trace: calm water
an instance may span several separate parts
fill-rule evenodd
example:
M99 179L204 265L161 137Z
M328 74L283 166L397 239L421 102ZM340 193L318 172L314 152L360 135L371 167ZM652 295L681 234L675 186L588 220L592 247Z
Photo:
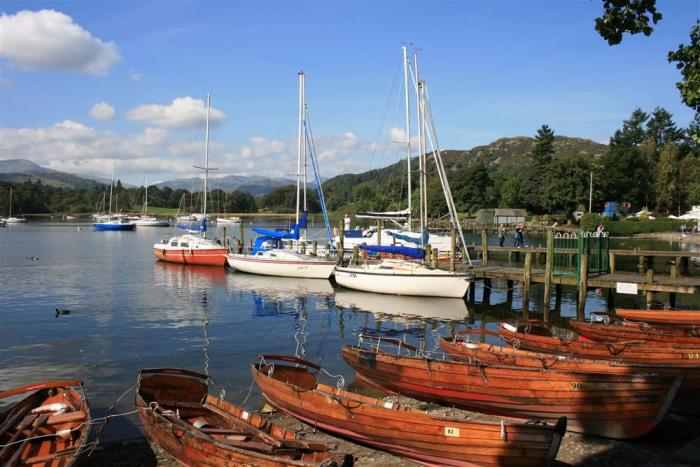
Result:
M262 398L251 385L249 365L262 353L294 353L321 364L331 373L344 375L349 383L353 378L349 367L341 360L338 346L357 342L356 335L364 329L399 337L432 350L438 336L448 334L448 323L484 323L493 330L501 319L514 319L522 314L521 291L516 289L509 300L505 283L494 282L489 296L478 283L474 304L459 300L391 297L344 290L323 281L264 278L214 268L181 266L154 261L151 250L153 243L172 234L172 229L144 228L135 232L93 232L88 224L36 223L0 228L0 389L52 378L77 378L85 381L94 416L99 416L121 395L134 386L139 368L175 366L201 371L207 368L218 387L226 389L226 399L238 404L246 400L248 408L259 408ZM139 432L136 417L114 419L105 432L107 440L136 437ZM565 288L554 316L575 317L575 289ZM587 312L608 308L605 297L589 293ZM530 306L530 316L541 316L542 292L535 286ZM128 393L114 409L115 413L133 410L133 393ZM642 306L642 296L616 298L616 305ZM70 314L56 317L55 308L70 309ZM696 297L680 297L681 304L692 304ZM639 246L661 248L659 244Z

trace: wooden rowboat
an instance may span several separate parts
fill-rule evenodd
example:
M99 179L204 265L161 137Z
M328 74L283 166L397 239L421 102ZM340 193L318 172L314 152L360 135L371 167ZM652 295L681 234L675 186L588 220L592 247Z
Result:
M207 465L214 466L237 465L276 466L325 466L338 465L331 453L334 446L330 444L298 440L293 432L271 423L267 419L208 394L208 376L186 370L167 368L163 369L144 369L139 372L136 400L145 436L179 462L185 465Z
M554 336L552 329L542 322L534 320L520 322L515 326L504 322L499 325L499 335L514 347L562 355L570 355L587 358L609 360L619 360L630 363L640 363L654 365L688 367L697 367L700 363L700 345L645 341L641 340L601 342L592 340L583 336L576 337L572 330L563 337Z
M342 356L355 370L359 378L381 389L410 396L418 399L476 411L525 419L540 419L553 424L561 416L567 416L567 427L571 431L619 439L629 439L643 436L655 428L665 415L673 400L682 381L682 377L672 378L655 375L606 375L553 370L547 371L525 367L499 366L431 359L420 355L392 355L365 344L357 347L342 346ZM407 351L403 343L401 349ZM383 337L382 342L390 340Z
M549 465L555 458L566 427L566 418L560 418L555 426L532 423L495 423L467 420L464 414L440 415L361 395L319 383L318 377L322 369L316 364L291 356L263 355L260 363L252 366L254 380L270 403L284 412L310 425L363 444L432 465L470 466L475 465Z
M616 308L615 313L619 318L650 323L671 324L677 324L689 326L700 326L700 310L640 310Z
M675 344L690 344L700 347L700 328L676 326L672 327L659 327L650 325L644 322L631 322L627 321L622 324L587 323L580 321L569 321L570 328L576 331L578 335L586 337L595 341L647 341L668 343Z
M671 377L680 376L684 378L670 411L696 415L700 413L700 365L696 367L669 367L630 363L617 360L598 360L524 350L476 341L483 336L499 336L496 332L478 329L459 330L460 336L440 339L439 346L455 360L472 363L525 367L542 370L550 370L569 371L577 373L616 374L628 375L646 373L656 373Z
M53 467L61 467L75 465L85 451L90 428L90 418L89 407L80 381L68 380L58 380L37 383L13 389L0 393L0 399L26 394L27 396L13 404L6 410L0 414L0 445L4 446L0 451L0 465L6 466L29 465Z

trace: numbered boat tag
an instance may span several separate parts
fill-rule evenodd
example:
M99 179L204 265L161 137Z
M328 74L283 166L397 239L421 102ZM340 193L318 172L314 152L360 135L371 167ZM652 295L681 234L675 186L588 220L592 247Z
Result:
M391 401L388 401L384 402L384 408L388 409L392 409L393 407L393 403Z
M248 419L250 415L247 411L243 411L241 417L242 419L247 420L248 420Z
M445 436L450 437L459 437L460 435L460 429L455 427L447 427L447 425L444 429Z

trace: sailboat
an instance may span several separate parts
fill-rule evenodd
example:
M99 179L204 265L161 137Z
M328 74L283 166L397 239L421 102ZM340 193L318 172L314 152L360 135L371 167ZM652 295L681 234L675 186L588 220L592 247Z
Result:
M209 123L211 107L211 94L207 98L206 126L205 137L205 167L195 167L204 170L204 190L202 207L203 211L198 230L200 235L189 234L173 237L153 245L153 253L159 260L178 263L213 266L224 266L226 262L226 256L228 249L216 241L206 238L207 223L206 219L207 207L208 173L210 169L208 165L209 139ZM191 230L185 226L177 226L186 230Z
M12 214L12 187L10 187L9 206L9 212L8 217L4 219L5 223L8 224L26 223L27 219L23 217L13 217Z
M278 229L274 231L256 228L252 229L261 236L256 239L254 247L250 254L229 254L226 259L229 266L239 271L256 274L286 277L328 279L333 273L336 261L308 255L293 249L281 249L282 242L290 240L299 244L301 230L306 231L307 224L306 195L306 171L307 149L311 149L311 159L314 170L319 198L322 207L329 243L331 236L326 209L317 168L317 164L310 135L306 114L305 89L305 76L302 70L299 74L299 108L297 172L296 222L290 232L283 229ZM300 212L302 177L304 181L303 186L303 211Z
M463 273L451 272L433 268L426 264L407 260L386 259L376 262L364 262L360 264L336 267L335 274L336 283L344 287L369 292L401 295L461 298L465 296L474 277L472 273ZM450 216L451 224L459 234L463 252L469 259L463 234L442 161L429 108L427 104L424 83L419 80L416 67L416 74L411 76L415 81L419 127L420 206L420 234L410 242L419 243L419 247L371 245L363 244L358 246L369 253L382 254L396 254L417 260L424 260L425 252L424 247L429 238L425 235L427 220L425 205L426 193L425 173L426 163L424 147L426 136L430 139L433 150L433 154ZM410 113L408 85L409 75L409 66L406 47L403 45L404 77L406 93L406 112L408 152L407 156L409 180L411 172L410 141ZM411 191L409 182L409 197ZM407 223L410 226L410 216Z
M107 218L98 218L96 222L92 224L95 231L131 231L135 230L136 225L128 219L122 216L112 216L112 200L114 181L114 173L113 172L110 186L109 209Z
M143 214L135 220L135 224L140 227L168 227L170 222L158 219L155 217L148 215L148 176L146 173L145 188L145 194L143 210Z

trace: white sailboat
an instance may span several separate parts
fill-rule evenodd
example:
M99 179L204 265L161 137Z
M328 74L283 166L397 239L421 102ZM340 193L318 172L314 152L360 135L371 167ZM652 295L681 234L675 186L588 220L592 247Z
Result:
M12 187L10 187L9 206L9 210L8 217L3 220L7 224L11 224L26 223L27 219L23 217L13 217L12 214Z
M205 148L205 167L196 167L204 170L204 188L201 219L199 228L200 236L191 234L176 236L153 245L153 253L159 260L176 263L212 266L224 266L228 249L216 241L206 238L207 193L208 189L208 174L209 170L208 161L209 135L209 122L211 106L211 95L207 95L207 100ZM177 226L186 230L191 230L184 226Z
M135 224L139 227L169 227L169 221L159 219L153 216L148 215L148 174L146 174L145 185L145 194L143 210L143 214L135 220Z
M125 217L120 215L113 216L111 211L114 180L114 172L113 170L110 186L109 209L107 217L97 217L97 222L93 223L93 229L96 231L131 231L135 230L135 224ZM115 210L116 208L116 202L115 204Z
M298 137L296 223L291 233L253 229L263 236L256 238L256 244L251 254L227 254L227 262L229 266L236 270L248 273L284 277L328 279L332 275L336 264L335 260L327 260L319 257L307 255L295 250L269 247L285 240L299 240L300 231L304 230L305 235L307 214L306 207L306 171L307 149L309 142L309 132L307 127L305 95L305 73L299 72L299 114ZM325 218L325 207L317 171L315 170L320 199ZM303 189L303 211L300 216L301 185L302 175L304 180ZM316 170L315 156L312 152L311 158ZM330 229L326 219L326 228L330 238Z
M336 267L335 276L336 282L343 287L369 292L402 295L458 298L465 297L474 274L450 272L433 268L427 265L404 260L385 260L375 262L364 262L360 264ZM419 80L416 69L414 85L417 91L417 108L419 120L420 203L421 207L420 222L420 231L424 233L427 211L423 209L425 201L425 153L422 146L426 140L422 135L427 135L431 142L436 165L450 215L452 226L458 231L464 254L468 256L466 245L452 197L442 161L429 109L427 105L424 83ZM425 253L423 248L411 248L399 246L374 246L360 245L364 249L376 252L398 253L406 257L422 259ZM409 197L411 192L410 185L410 109L408 95L409 66L406 47L403 48L404 76L406 91L406 112L408 149ZM424 235L419 235L418 243L423 247L426 240ZM410 211L407 223L410 225Z

